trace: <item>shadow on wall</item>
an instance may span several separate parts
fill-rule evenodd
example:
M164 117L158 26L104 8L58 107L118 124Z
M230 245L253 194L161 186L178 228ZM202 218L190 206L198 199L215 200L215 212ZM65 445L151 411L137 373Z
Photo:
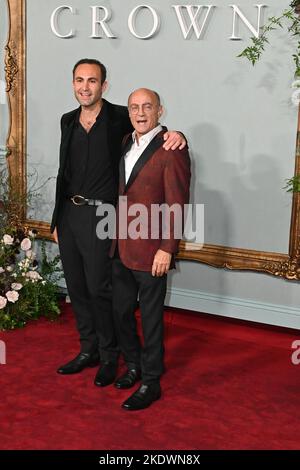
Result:
M230 242L233 228L231 221L232 214L229 209L229 203L226 193L222 190L227 178L234 170L234 165L222 161L222 157L226 154L225 146L222 142L221 136L216 126L209 124L203 124L191 129L191 143L193 163L193 174L191 190L191 200L195 203L204 204L205 217L204 240L207 243L227 246Z
M257 154L252 156L247 165L246 171L239 171L239 175L232 175L231 181L232 193L233 199L238 199L241 206L248 209L239 213L239 223L237 227L238 238L247 239L243 235L246 230L248 245L246 248L253 249L257 249L261 251L288 252L290 218L285 215L287 211L281 211L284 205L291 205L291 199L289 195L284 195L283 186L284 182L276 161L266 154ZM286 240L286 246L279 242L284 237Z
M191 192L190 201L196 204L204 204L204 243L228 246L231 239L233 227L232 222L232 216L228 199L222 188L227 179L223 177L224 173L230 175L236 170L233 164L222 161L222 156L226 155L225 148L225 144L222 143L221 135L216 126L206 123L192 128L188 134L190 136L189 141L192 164L192 171ZM219 284L213 288L221 294L227 294L227 291L224 276L218 276ZM177 266L177 275L180 275L180 262ZM172 287L172 274L169 280L169 287ZM201 280L199 276L199 290L201 290Z
M237 141L238 149L238 159L237 163L230 162L230 157L223 139L216 126L206 123L191 129L189 135L192 165L191 202L204 204L205 218L204 243L268 251L281 251L276 249L276 233L286 232L286 240L288 245L289 222L278 216L278 204L286 205L290 203L290 199L284 199L282 189L283 183L278 166L273 158L266 154L258 154L246 158L246 136L242 133ZM221 274L217 277L219 284L212 289L222 295L231 295L227 290L223 270L218 270ZM245 242L237 245L235 240L242 240ZM180 263L176 272L180 274ZM282 237L278 236L279 242Z

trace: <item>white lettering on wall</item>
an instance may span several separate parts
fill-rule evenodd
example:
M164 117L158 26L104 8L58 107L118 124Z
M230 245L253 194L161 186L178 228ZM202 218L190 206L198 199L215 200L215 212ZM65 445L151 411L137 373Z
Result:
M133 35L139 39L148 39L154 36L158 30L160 25L160 20L155 10L151 6L145 5L140 5L133 9L129 16L128 21L128 26L130 31ZM153 27L149 34L142 36L137 34L135 26L136 18L138 14L142 9L148 9L152 15L153 19Z
M53 11L53 12L50 19L50 23L52 31L57 37L62 38L70 38L74 36L75 34L73 30L72 30L67 34L64 35L59 33L58 28L59 30L58 22L59 24L59 17L61 13L65 10L69 10L73 15L73 9L71 6L63 5L58 7Z
M236 35L236 24L237 16L239 17L248 28L251 32L254 37L259 38L261 23L261 14L262 8L268 6L263 4L259 4L253 5L258 8L257 23L257 28L256 30L253 26L247 19L238 7L238 6L233 4L228 6L234 9L233 10L233 25L232 36L228 39L235 40L241 40L241 38Z
M185 40L194 34L198 40L202 38L212 16L213 11L217 6L210 4L206 5L198 4L193 5L187 4L182 5L176 4L171 6L175 12L177 20L183 36ZM159 29L160 25L160 16L154 8L148 5L138 5L129 13L128 20L128 27L131 34L138 39L149 39L155 36ZM232 10L232 35L228 38L231 40L241 40L238 34L238 25L242 22L249 30L254 37L259 38L263 14L263 8L268 6L264 4L256 4L252 5L257 9L257 27L253 26L241 10L235 3L228 5ZM110 28L109 23L111 18L112 12L108 7L102 6L90 6L92 13L92 33L89 37L99 39L105 37L111 39L117 38ZM71 5L61 5L52 12L50 21L52 33L59 38L67 39L75 36L77 30L71 29L66 35L61 31L60 20L61 16L66 10L74 16L76 11ZM137 32L137 19L139 14L146 9L146 14L150 15L153 25L150 32L144 34ZM223 9L219 8L220 14ZM227 7L226 11L231 11Z
M198 40L200 38L203 30L206 24L211 11L215 7L212 5L171 5L175 10L180 27L183 34L184 39L187 39L191 32L194 31ZM199 26L198 19L199 15L203 8L207 8L207 12L201 27ZM189 17L189 21L187 24L186 14L183 12L186 11Z
M111 38L117 38L116 37L112 32L107 24L111 17L111 13L106 7L102 6L89 6L92 10L92 33L91 38L102 38L101 30L103 31L106 36L106 37ZM101 10L104 14L103 18L100 18L100 14Z

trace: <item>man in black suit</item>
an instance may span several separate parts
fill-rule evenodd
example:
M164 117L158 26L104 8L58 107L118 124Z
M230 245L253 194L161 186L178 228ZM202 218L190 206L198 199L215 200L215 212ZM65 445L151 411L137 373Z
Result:
M118 169L123 137L132 130L126 107L111 104L101 97L107 86L105 66L95 59L83 59L75 64L73 71L73 83L74 93L80 107L62 116L61 125L60 165L57 178L55 206L52 219L51 228L55 241L58 242L67 286L75 316L80 339L80 353L71 361L58 368L57 372L61 374L72 374L80 372L85 368L101 364L95 378L95 386L105 386L111 384L116 376L119 351L112 318L111 279L111 263L109 253L111 242L108 238L103 240L96 237L96 226L99 221L96 217L97 206L103 203L115 204L118 190ZM184 147L185 141L181 134L171 132L164 135L166 149Z

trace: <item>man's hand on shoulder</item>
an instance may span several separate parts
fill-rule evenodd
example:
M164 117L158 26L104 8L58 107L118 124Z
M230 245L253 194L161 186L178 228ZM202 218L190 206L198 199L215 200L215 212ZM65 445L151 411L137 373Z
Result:
M186 146L187 142L185 138L181 132L175 131L167 131L163 136L165 142L163 146L164 150L174 150L178 148L181 150Z
M156 252L153 262L152 269L152 276L156 276L160 277L167 273L169 269L172 256L171 254L167 252L160 249Z

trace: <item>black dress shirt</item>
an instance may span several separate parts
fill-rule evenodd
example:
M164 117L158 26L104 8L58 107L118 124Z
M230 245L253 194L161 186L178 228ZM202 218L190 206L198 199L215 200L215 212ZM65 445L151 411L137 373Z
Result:
M66 196L81 195L87 198L103 200L109 202L114 202L117 196L117 189L115 180L113 176L113 171L111 163L111 157L109 153L107 138L107 107L104 101L102 108L89 132L84 129L80 122L80 108L78 111L68 151L68 160L64 177L66 185Z

